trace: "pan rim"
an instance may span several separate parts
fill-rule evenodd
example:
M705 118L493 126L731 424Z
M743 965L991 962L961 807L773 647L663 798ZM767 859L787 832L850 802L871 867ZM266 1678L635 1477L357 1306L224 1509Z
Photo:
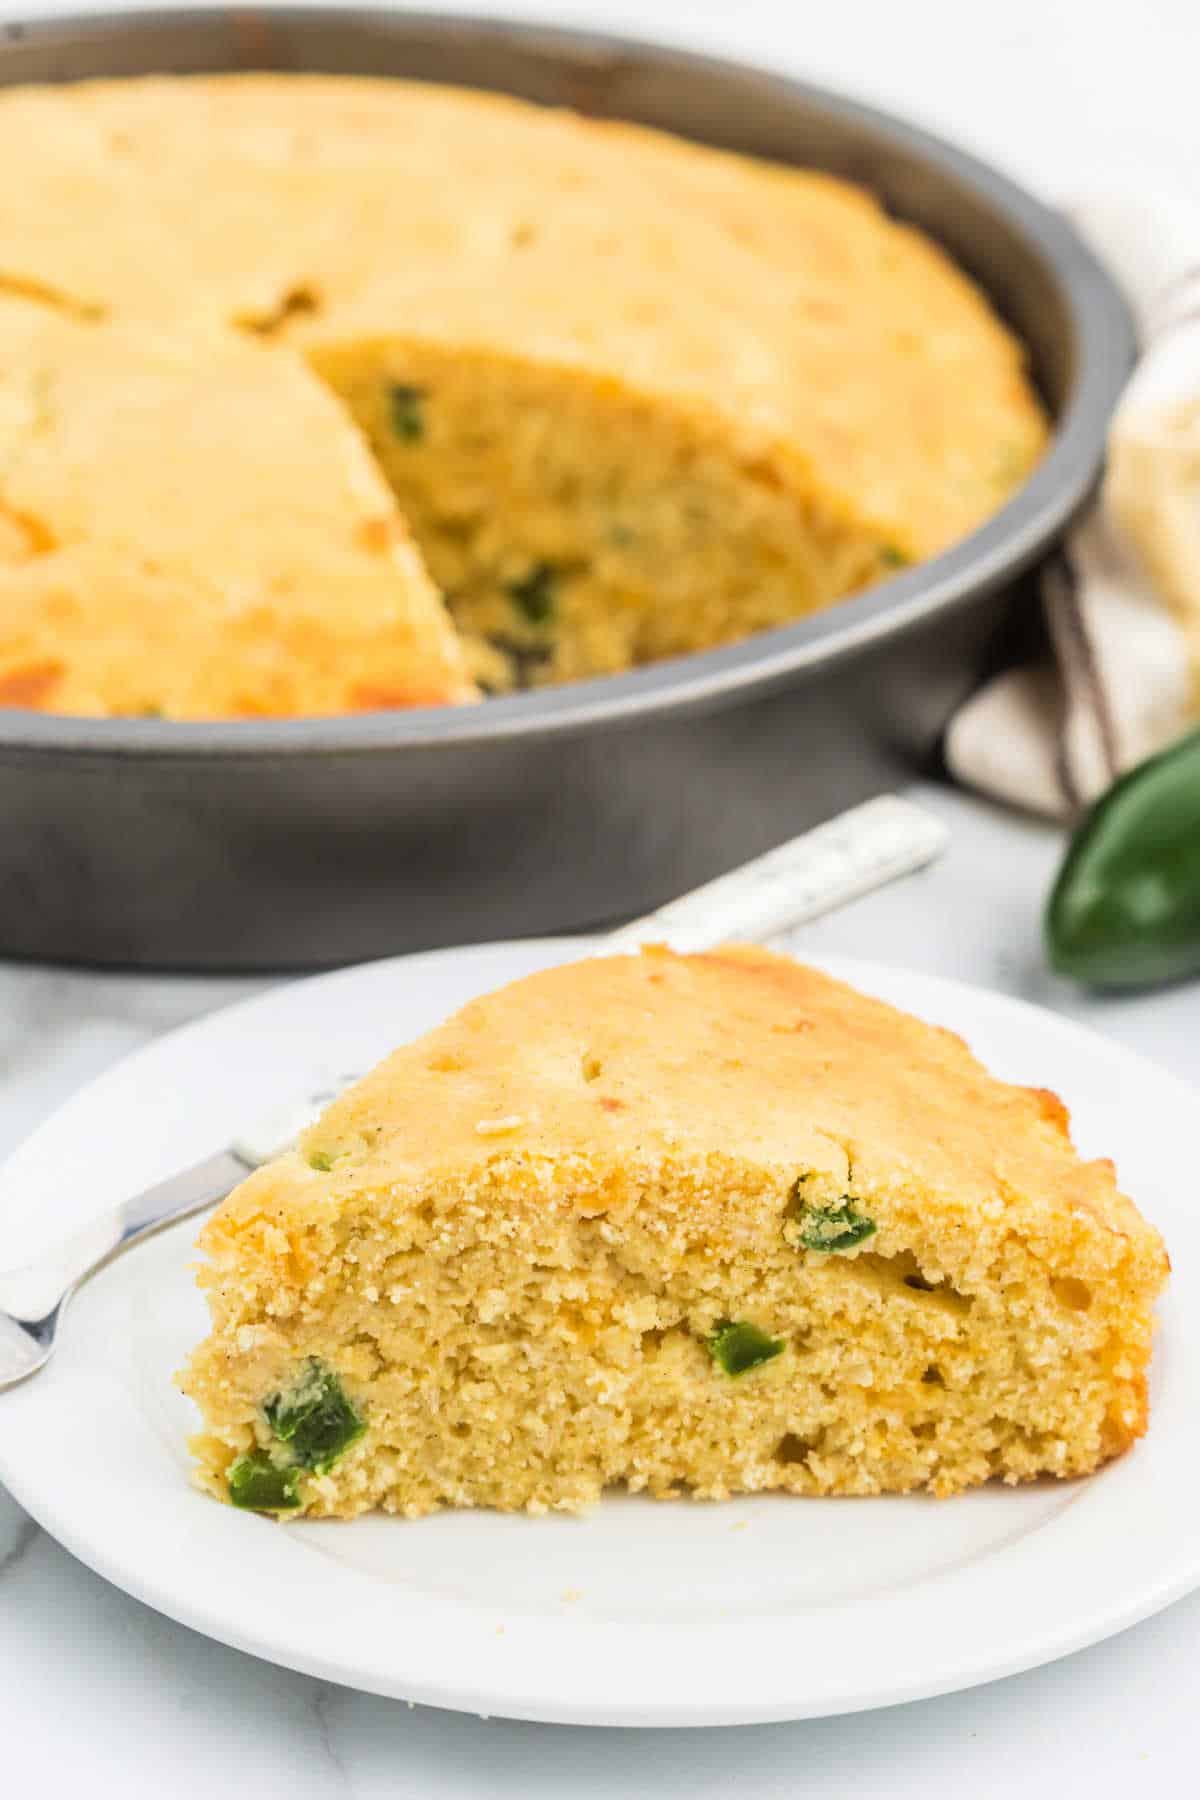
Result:
M552 739L664 717L718 710L796 682L940 614L946 616L1026 569L1082 505L1100 472L1108 421L1131 366L1135 341L1130 311L1114 281L1064 216L983 160L913 123L830 88L735 58L721 57L663 41L530 20L368 7L283 7L263 10L135 8L74 14L0 26L0 42L69 47L85 39L150 28L165 34L256 20L284 34L293 27L375 28L397 39L438 29L543 49L556 44L577 54L632 57L700 74L742 76L806 110L836 115L888 147L925 162L980 199L1031 247L1056 286L1073 334L1076 372L1046 455L1020 491L984 524L941 554L809 617L717 649L670 658L633 671L486 701L475 707L261 720L177 721L91 718L0 709L0 754L149 760L276 759L315 754L373 754L410 748L455 750L500 741Z

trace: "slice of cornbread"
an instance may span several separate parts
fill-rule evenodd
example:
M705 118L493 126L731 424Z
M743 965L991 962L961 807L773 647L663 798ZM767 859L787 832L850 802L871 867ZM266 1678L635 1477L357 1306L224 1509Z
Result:
M538 974L468 1006L446 1025L393 1055L333 1105L294 1151L252 1176L218 1211L200 1238L213 1331L180 1378L205 1420L194 1446L204 1487L245 1507L346 1518L374 1506L414 1516L444 1505L579 1510L609 1486L710 1498L779 1487L798 1494L863 1494L926 1488L944 1496L993 1477L1078 1476L1126 1449L1145 1428L1153 1304L1168 1271L1161 1239L1117 1189L1111 1164L1080 1161L1054 1096L994 1081L958 1039L778 955L734 946L711 955L602 958Z
M45 306L0 299L0 703L82 714L165 714L178 719L315 714L460 701L474 692L457 640L393 501L355 428L300 359L231 337L92 327Z
M497 689L596 675L723 643L803 616L942 549L990 516L1025 478L1046 444L1047 422L1025 374L1023 350L973 283L921 234L888 217L869 194L827 175L739 157L648 130L440 85L313 76L243 75L102 82L0 96L0 146L14 144L12 193L0 174L1 278L92 318L231 330L301 349L365 431L487 687Z

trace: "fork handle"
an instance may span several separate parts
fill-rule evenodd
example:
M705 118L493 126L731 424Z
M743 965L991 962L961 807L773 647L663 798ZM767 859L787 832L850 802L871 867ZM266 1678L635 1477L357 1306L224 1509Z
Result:
M761 940L814 918L932 862L945 848L950 834L941 820L905 797L886 793L856 806L646 916L608 934L602 941L603 954L632 950L649 941L664 941L677 951L703 951L734 938Z
M19 1322L32 1324L44 1320L58 1308L83 1279L120 1251L177 1221L212 1207L243 1180L253 1165L230 1151L221 1152L148 1188L97 1217L35 1262L0 1274L0 1310Z

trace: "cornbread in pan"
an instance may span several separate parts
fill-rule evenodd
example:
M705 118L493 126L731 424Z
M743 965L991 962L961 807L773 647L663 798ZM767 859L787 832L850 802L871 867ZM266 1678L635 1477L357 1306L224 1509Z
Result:
M757 162L645 130L448 87L329 77L250 75L145 79L9 91L0 107L0 284L86 321L101 340L114 321L253 337L278 358L305 359L367 436L486 687L495 690L599 674L718 644L803 616L945 547L991 515L1026 477L1046 442L1046 419L1025 375L1023 351L973 283L921 234L888 217L867 193L823 174Z
M0 703L88 715L168 713L176 718L328 713L463 700L474 692L459 645L393 501L355 428L303 363L227 334L189 338L155 327L94 329L49 308L0 298Z
M195 1447L201 1483L219 1497L270 1512L349 1517L375 1506L414 1517L442 1506L581 1510L614 1484L666 1498L781 1489L798 1494L953 1493L977 1483L1084 1474L1127 1448L1145 1429L1153 1305L1168 1270L1161 1238L1117 1189L1111 1164L1080 1160L1055 1096L993 1080L958 1039L781 956L737 946L695 957L656 952L556 967L471 1004L444 1026L393 1055L331 1107L295 1150L250 1177L211 1219L200 1241L213 1330L180 1379L204 1416Z

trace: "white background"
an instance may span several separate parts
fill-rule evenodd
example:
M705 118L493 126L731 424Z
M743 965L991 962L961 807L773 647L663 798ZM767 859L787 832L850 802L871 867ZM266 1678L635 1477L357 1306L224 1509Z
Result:
M1189 1798L1200 1792L1200 1595L1100 1647L1044 1669L959 1696L842 1720L707 1733L588 1732L461 1718L356 1695L269 1667L200 1639L117 1594L38 1533L0 1489L0 1779L5 1793L262 1797L400 1797L521 1796L523 1800L625 1800L626 1795L761 1800L800 1793L874 1800L1061 1796L1063 1790ZM1145 189L1157 168L1200 171L1200 7L1195 0L1011 0L987 9L969 0L861 0L620 5L510 2L509 13L605 25L758 58L900 110L976 149L1054 200L1093 185ZM1044 974L1036 932L1039 904L1060 848L1056 833L947 792L925 796L953 825L953 848L939 868L805 931L802 945L857 953L972 979L1065 1010L1200 1082L1200 987L1137 1001L1085 1001ZM0 1153L79 1082L160 1031L253 989L254 983L87 975L0 967ZM1200 1176L1180 1171L1200 1202Z

